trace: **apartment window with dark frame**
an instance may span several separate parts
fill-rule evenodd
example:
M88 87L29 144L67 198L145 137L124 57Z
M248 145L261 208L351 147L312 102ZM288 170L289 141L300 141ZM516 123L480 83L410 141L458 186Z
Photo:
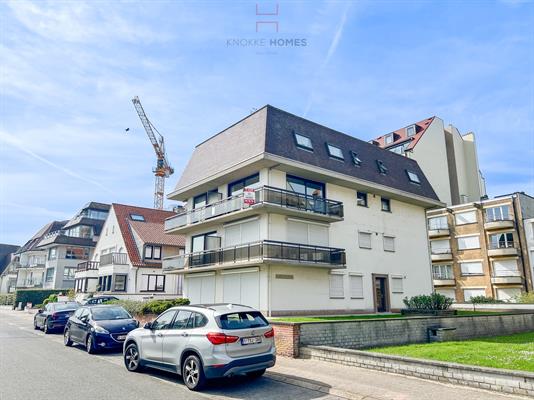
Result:
M213 203L221 199L221 195L218 191L217 189L214 189L196 196L193 199L193 209L195 209L200 208Z
M165 292L165 275L147 274L143 274L141 277L141 292Z
M52 282L54 278L54 276L55 268L48 268L47 270L46 268L45 281L46 282Z
M358 156L357 153L351 150L350 153L353 165L357 166L361 166L362 161L361 160Z
M153 260L161 260L161 246L155 245L145 245L144 254L144 259Z
M367 193L358 191L357 194L357 205L363 207L368 207L368 195Z
M234 181L228 184L228 197L236 195L241 193L245 187L249 187L259 182L259 173L257 173L247 177Z
M302 149L313 151L313 145L311 139L307 136L294 132L293 133L296 145L298 147Z
M286 189L291 191L305 195L318 197L325 198L325 184L320 182L314 181L299 177L290 175L286 175Z
M75 278L75 273L77 269L77 267L64 267L63 276L63 280L74 280Z
M57 259L57 248L55 247L51 248L50 248L48 252L48 260L53 260Z
M138 221L145 222L145 217L143 215L137 214L130 214L130 218L134 221Z
M66 250L65 258L68 259L75 259L86 260L90 257L89 256L90 249L85 247L84 248L76 247L67 247Z
M391 203L390 199L384 198L382 196L381 201L381 210L385 212L391 212Z
M339 160L344 161L344 157L343 154L342 149L334 145L327 143L326 142L327 152L328 150L329 157Z
M384 163L384 162L380 160L376 160L376 165L377 163L378 170L380 174L384 174L384 175L388 173L388 169Z
M115 274L114 277L113 287L113 291L125 292L126 290L127 276L126 274Z

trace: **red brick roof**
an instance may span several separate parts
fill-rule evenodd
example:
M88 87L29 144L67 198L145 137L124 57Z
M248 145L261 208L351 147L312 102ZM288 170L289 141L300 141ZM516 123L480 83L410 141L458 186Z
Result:
M134 221L130 221L130 225L139 236L144 243L172 246L185 247L185 238L183 235L169 234L165 234L163 224L159 223L146 222Z
M410 141L410 143L407 147L405 151L412 150L431 124L435 117L434 116L407 126L416 125L416 131L415 135L408 137L406 133L406 127L397 130L392 132L394 135L394 139L392 143L385 145L385 137L389 135L390 133L381 136L373 140L378 141L378 146L382 148L390 148L405 142Z
M176 215L174 212L112 203L112 207L115 212L121 234L124 240L127 252L130 260L133 266L154 266L144 263L137 247L132 232L133 228L144 241L143 236L155 238L159 237L160 233L155 233L155 231L159 232L160 228L155 227L161 227L161 235L168 236L176 236L174 235L167 235L163 233L165 219L170 217ZM145 222L132 220L131 214L143 216ZM184 243L184 237L180 239L174 239L174 243ZM147 224L147 228L139 228L143 224ZM161 243L151 241L152 244L159 244ZM179 244L168 244L170 245L183 246ZM141 235L140 231L144 232Z

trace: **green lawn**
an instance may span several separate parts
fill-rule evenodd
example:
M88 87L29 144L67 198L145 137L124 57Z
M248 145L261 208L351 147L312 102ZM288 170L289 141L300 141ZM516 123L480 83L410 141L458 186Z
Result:
M534 372L534 332L520 334L483 338L473 340L399 346L370 349L369 351L374 352L418 358L497 368L520 370Z
M330 316L316 316L308 317L304 316L288 317L270 318L271 321L276 322L293 322L297 323L304 322L319 322L330 321L353 320L379 319L388 318L400 318L404 317L400 314L358 314L354 315ZM458 311L458 316L479 315L495 315L495 312L462 311Z

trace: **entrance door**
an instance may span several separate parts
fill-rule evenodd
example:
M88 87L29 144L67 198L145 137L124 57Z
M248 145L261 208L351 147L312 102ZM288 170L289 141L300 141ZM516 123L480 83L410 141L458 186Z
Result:
M389 312L389 304L388 283L388 279L387 275L373 275L374 292L375 308L375 312Z

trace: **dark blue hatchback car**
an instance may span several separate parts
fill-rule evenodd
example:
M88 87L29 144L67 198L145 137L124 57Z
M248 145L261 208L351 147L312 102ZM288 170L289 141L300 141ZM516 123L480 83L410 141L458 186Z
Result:
M92 354L101 349L108 349L121 350L127 334L132 330L138 327L139 323L121 306L113 305L97 305L93 306L83 306L76 311L73 316L69 318L64 331L64 344L69 347L74 343L78 343L85 346L88 353Z

